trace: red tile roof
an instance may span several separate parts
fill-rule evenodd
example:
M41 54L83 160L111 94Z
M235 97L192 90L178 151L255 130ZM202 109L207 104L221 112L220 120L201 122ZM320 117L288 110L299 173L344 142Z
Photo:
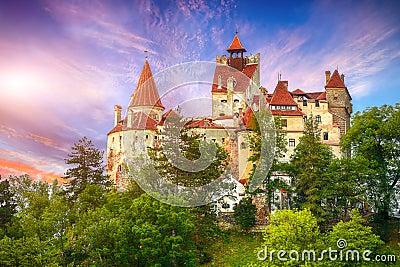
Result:
M212 119L215 120L220 120L233 119L234 116L232 115L223 115L225 116L220 116L216 118Z
M203 118L205 119L192 120L185 124L185 127L190 128L210 128L219 129L223 129L226 127L219 125L218 125L212 122L212 119L208 118Z
M305 92L300 89L297 89L293 91L292 94L297 95L302 95L307 94Z
M237 34L236 34L233 39L230 45L227 49L228 52L236 50L240 50L244 52L246 52L246 51L243 47L239 39Z
M288 82L286 81L278 81L278 83L275 89L272 97L270 101L270 105L282 105L297 106L297 103L296 103L291 95L288 90Z
M251 79L253 77L254 73L256 70L258 66L258 64L257 63L253 63L251 64L247 64L242 71L247 77Z
M123 126L122 124L118 124L106 135L109 135L113 133L123 131Z
M338 70L335 70L325 87L328 88L344 88L346 87L344 83L339 74Z
M227 65L218 64L215 69L212 87L212 92L227 92L227 81L229 77L233 77L236 81L236 86L232 89L237 92L244 92L249 85L250 80L253 76L259 64L252 64L246 65L242 72L239 71ZM218 76L221 75L221 88L218 88Z
M252 120L254 120L253 115L254 113L252 109L248 107L244 113L242 120L243 125L247 128L245 129L252 129L253 126L255 122Z
M316 99L319 100L326 100L326 91L325 91L319 95Z
M157 122L153 119L143 112L134 112L132 115L132 127L130 128L127 127L127 117L126 115L125 119L120 121L108 134L108 135L112 133L129 130L156 130L157 128Z
M146 60L143 67L136 89L132 97L130 105L131 107L144 106L154 106L164 108L161 102L159 95L148 61Z
M307 93L308 96L312 99L318 99L318 98L321 94L325 93L325 91L323 92L315 92Z
M161 120L158 125L163 126L165 122L166 119L169 118L180 118L181 116L174 111L175 110L170 109L165 113L163 114Z

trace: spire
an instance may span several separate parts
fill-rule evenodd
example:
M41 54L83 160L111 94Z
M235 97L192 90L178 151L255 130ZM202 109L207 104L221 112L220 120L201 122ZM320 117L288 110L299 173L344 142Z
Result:
M238 36L238 33L236 29L236 34L233 39L230 45L227 49L228 52L235 52L233 51L242 52L246 52L246 50L244 49Z
M164 108L161 102L159 94L151 71L150 66L147 60L147 53L146 55L146 60L143 67L136 89L133 95L131 100L130 107L146 106L154 106Z
M325 87L328 88L344 88L346 87L343 80L339 74L338 70L336 69L330 78Z

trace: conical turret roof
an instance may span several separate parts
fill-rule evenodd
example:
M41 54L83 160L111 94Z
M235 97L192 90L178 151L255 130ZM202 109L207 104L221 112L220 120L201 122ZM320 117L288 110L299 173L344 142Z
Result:
M242 45L237 33L236 34L233 39L230 45L227 49L228 52L235 51L235 50L239 50L245 52L246 52L245 48Z
M164 108L161 102L157 87L156 86L148 61L146 60L143 67L136 89L133 95L131 100L130 107L150 106L154 106Z

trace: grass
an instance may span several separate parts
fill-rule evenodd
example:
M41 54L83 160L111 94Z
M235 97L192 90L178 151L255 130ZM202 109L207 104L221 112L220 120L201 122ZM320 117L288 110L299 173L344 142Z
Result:
M257 261L256 251L262 244L262 233L249 233L234 231L225 231L220 237L217 241L210 247L208 252L212 255L213 258L211 262L202 265L206 267L217 266L244 266L248 263Z

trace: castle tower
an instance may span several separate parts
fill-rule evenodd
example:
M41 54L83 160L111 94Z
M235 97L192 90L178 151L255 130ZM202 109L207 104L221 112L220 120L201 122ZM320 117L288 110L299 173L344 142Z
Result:
M254 96L259 95L260 79L259 70L260 54L244 56L245 49L242 44L236 31L236 33L231 43L227 49L228 53L230 54L228 58L224 55L220 56L216 55L216 61L217 65L215 70L213 83L211 92L212 94L212 114L213 118L226 116L230 117L234 116L236 120L239 119L239 110L245 110L246 106L246 101L252 103Z
M242 45L238 36L238 32L236 32L236 34L233 39L230 45L227 49L227 51L230 55L228 61L228 65L240 71L244 70L245 64L245 60L243 54L246 50Z
M128 180L123 177L124 171L124 157L127 158L147 153L146 147L153 147L158 142L157 129L158 124L162 118L162 114L164 107L161 102L157 88L148 62L147 57L137 84L135 92L131 96L129 104L125 118L121 117L122 107L118 105L114 106L114 128L108 133L107 146L107 173L118 187L123 187Z
M132 94L130 102L128 109L128 117L130 112L143 112L151 118L158 122L161 120L162 113L165 109L161 102L159 94L151 71L150 66L146 58L135 92Z
M326 81L326 87L325 85L326 93L326 98L328 103L328 107L329 111L333 114L333 123L340 126L340 133L342 137L350 126L350 118L352 111L352 106L351 101L352 99L344 82L344 75L339 74L338 70L335 70L331 77L330 71L325 71Z

